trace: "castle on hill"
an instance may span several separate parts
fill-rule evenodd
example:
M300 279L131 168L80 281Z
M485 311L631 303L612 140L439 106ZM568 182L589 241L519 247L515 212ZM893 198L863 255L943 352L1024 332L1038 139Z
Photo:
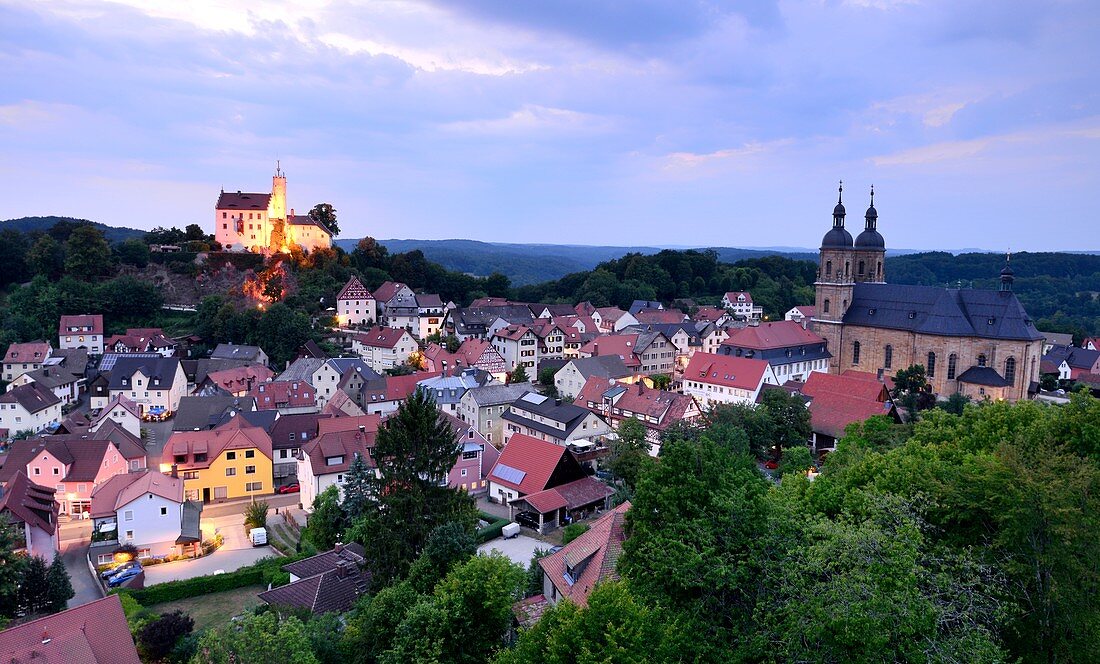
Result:
M288 211L286 200L286 176L278 166L273 179L271 193L226 192L223 188L215 206L215 238L225 251L251 252L268 254L287 251L295 245L308 252L321 248L330 248L332 244L332 233L320 223L305 215L296 215L293 208Z

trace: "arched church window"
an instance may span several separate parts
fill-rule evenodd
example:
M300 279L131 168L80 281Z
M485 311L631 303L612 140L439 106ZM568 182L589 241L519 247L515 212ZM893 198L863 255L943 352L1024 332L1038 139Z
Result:
M948 370L947 377L950 381L955 378L957 369L957 355L953 353L949 355L948 362Z
M860 356L861 348L860 342L856 341L853 344L853 355L852 364L858 364L860 360Z
M823 313L829 313L830 309L830 301L827 297L823 302Z
M826 263L826 276L831 276L832 274L832 264L831 260L827 260Z
M864 276L865 272L865 262L861 260L858 264L858 272L859 276Z
M893 349L892 345L886 345L884 352L884 368L892 368L893 353Z
M1005 362L1005 370L1004 377L1006 381L1013 385L1015 384L1016 362L1015 357L1008 357Z
M845 277L849 276L850 272L850 262L846 260L845 265L845 270L844 275Z
M880 279L881 278L882 272L882 263L880 260L877 265L877 275Z
M977 366L982 367L987 366L987 357L984 353L978 355L977 360Z
M930 378L935 376L936 360L936 356L934 352L929 352L927 358L927 376Z

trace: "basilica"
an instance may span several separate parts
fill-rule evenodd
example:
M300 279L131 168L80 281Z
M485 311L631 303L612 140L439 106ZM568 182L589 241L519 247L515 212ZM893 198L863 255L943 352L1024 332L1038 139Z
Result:
M873 187L863 229L855 239L845 227L846 212L841 185L832 225L821 242L816 283L816 312L811 321L812 329L827 340L833 374L853 369L890 377L898 370L916 364L924 365L932 390L942 398L958 392L976 399L1003 399L1012 401L1026 398L1036 390L1043 337L1012 291L1014 276L1008 262L1001 272L998 291L887 284L885 270L885 241L879 230Z

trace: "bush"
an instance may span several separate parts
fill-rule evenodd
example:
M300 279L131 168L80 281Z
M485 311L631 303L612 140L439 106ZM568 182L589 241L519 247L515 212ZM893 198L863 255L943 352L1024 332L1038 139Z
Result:
M564 545L569 543L581 535L589 530L589 525L585 523L575 523L567 526L562 530L563 537L562 541Z
M172 601L235 589L252 585L260 585L263 581L263 570L256 566L250 566L231 573L204 576L159 584L140 590L122 591L129 592L141 604L149 606Z
M189 616L177 610L161 616L145 624L137 634L137 641L142 653L147 661L158 661L164 658L173 650L180 639L191 634L194 626L194 620Z
M511 522L507 519L500 518L493 521L486 527L478 530L475 535L478 543L484 543L494 539L501 535L502 528Z
M245 528L250 529L266 527L267 517L269 510L269 503L262 501L248 504L244 512L245 522Z

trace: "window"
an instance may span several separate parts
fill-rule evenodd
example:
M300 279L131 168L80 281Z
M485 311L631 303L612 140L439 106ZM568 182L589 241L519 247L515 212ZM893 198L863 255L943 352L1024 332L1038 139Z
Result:
M930 378L935 376L936 360L936 356L934 352L929 352L927 358L927 376Z
M132 530L127 530L125 534L125 539L130 540L134 539L134 531Z
M977 364L979 367L983 367L987 366L987 356L983 353L984 354L979 354L977 360Z
M858 264L858 274L862 277L865 273L865 265L864 261L860 260Z
M214 499L227 499L227 487L223 486L214 488Z
M237 475L236 474L236 469L234 468L226 468L225 471L225 475L228 477Z
M236 458L236 452L232 451L228 451L226 455L227 460L235 460Z
M246 484L246 491L253 492L262 491L262 482L250 482Z
M886 345L884 353L884 368L892 368L893 350L892 345Z
M52 469L53 475L58 476L59 474L59 468L55 467Z
M832 274L832 264L831 260L827 260L826 263L826 276L831 276Z
M852 364L858 364L860 360L860 355L861 347L860 342L857 341L853 343L853 355Z
M185 471L183 474L183 479L187 480L190 479L198 479L199 475L198 471Z
M957 369L957 355L953 353L949 355L948 362L948 370L947 379L952 380L955 378Z
M168 508L163 506L160 509L160 515L162 516L166 516L168 512Z
M245 453L245 458L247 459L254 458L255 454L255 450L246 450Z
M1008 357L1005 362L1005 370L1004 377L1006 381L1013 385L1015 384L1016 361L1014 357Z
M830 299L826 298L823 303L823 313L828 313L830 309Z
M246 465L245 468L245 474L255 474L256 470L256 466L254 465Z
M134 514L132 510L126 510L124 513L124 521L133 521L134 519Z
M467 469L461 469L460 475L462 476L460 477L466 477L467 475Z

